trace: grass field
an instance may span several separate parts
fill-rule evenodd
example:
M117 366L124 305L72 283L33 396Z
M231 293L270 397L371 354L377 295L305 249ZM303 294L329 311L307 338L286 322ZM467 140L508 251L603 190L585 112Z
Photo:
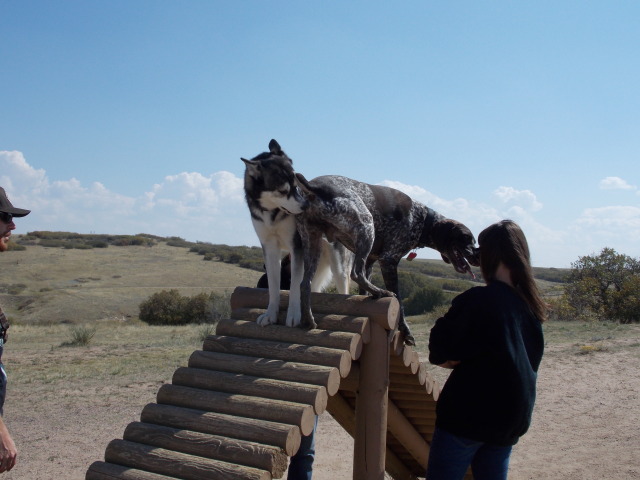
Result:
M29 325L52 325L62 323L81 324L98 320L124 320L137 318L139 304L155 292L167 289L177 289L184 295L194 295L201 292L219 292L231 291L237 286L255 286L261 272L240 268L230 264L211 261L203 261L203 257L189 252L187 248L172 247L162 242L152 247L134 246L84 250L30 246L26 250L5 252L0 258L3 274L3 281L0 285L0 304L9 315L14 323Z
M152 247L134 246L88 250L30 247L26 250L6 252L1 257L4 282L0 287L0 301L13 323L4 357L10 380L5 417L20 451L18 467L4 476L9 480L63 478L67 480L82 479L90 463L101 459L108 441L121 437L127 423L138 420L142 407L155 399L159 386L170 381L175 368L186 365L192 352L202 348L202 341L212 327L204 324L172 327L149 326L137 320L138 304L155 292L176 287L183 295L215 291L231 291L237 286L254 286L261 273L222 263L202 260L202 256L162 243ZM590 478L585 472L596 472L594 478L634 478L624 474L633 470L633 461L625 457L624 450L603 469L588 462L601 447L600 441L588 446L577 458L574 477L560 462L558 472L533 476L528 472L537 472L553 464L546 459L564 446L584 439L569 436L585 428L613 428L615 432L627 432L637 419L637 408L618 416L618 400L633 395L638 381L635 367L640 357L640 326L569 322L544 325L547 345L537 420L540 424L522 444L526 452L544 452L544 458L516 455L513 478ZM337 455L349 454L349 438L328 416L323 415L320 428L317 479L350 478L348 465L338 472ZM421 357L426 359L429 330L439 312L410 319ZM89 344L73 346L79 331L92 334ZM582 417L571 412L590 411L589 423L570 425ZM447 370L429 367L441 385L446 378ZM566 411L568 416L553 435L558 410ZM578 380L561 381L573 371L579 372ZM610 379L613 385L598 391ZM606 476L618 468L620 475ZM613 388L626 388L621 393Z

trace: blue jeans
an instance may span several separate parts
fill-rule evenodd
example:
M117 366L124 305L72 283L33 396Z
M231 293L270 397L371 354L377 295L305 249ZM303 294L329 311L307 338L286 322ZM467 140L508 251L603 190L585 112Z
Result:
M456 436L436 427L431 445L426 475L426 480L462 480L469 466L472 468L474 480L506 480L512 446L497 446Z
M316 416L314 428L310 435L302 437L300 447L297 453L291 458L288 470L287 480L312 480L312 469L315 456L315 434L318 422L318 416Z
M0 338L0 416L3 415L3 408L5 401L7 380L7 376L5 371L4 366L1 362L1 359L3 351L4 342L2 338Z

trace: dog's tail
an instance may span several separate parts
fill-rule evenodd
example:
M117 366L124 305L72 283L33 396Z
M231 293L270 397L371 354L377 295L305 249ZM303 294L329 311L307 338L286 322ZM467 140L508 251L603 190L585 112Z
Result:
M320 257L318 261L316 272L311 284L311 290L314 292L322 292L327 288L333 279L331 252L332 246L328 242L323 240L322 245L322 249Z
M344 294L348 294L350 290L350 275L353 263L354 255L339 242L330 243L323 238L321 255L318 262L317 270L312 282L311 289L315 292L321 292L328 288L333 279L337 293Z

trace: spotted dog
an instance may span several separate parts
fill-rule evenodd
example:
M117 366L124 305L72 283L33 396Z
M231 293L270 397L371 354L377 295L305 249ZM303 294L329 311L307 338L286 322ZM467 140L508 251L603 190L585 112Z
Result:
M397 268L401 258L413 249L427 247L432 248L440 252L444 261L451 264L460 273L471 272L470 265L479 266L478 250L475 246L475 238L469 229L461 223L447 218L398 190L383 186L371 185L340 176L323 176L307 181L301 173L296 175L308 201L308 205L301 214L295 217L304 250L304 275L301 288L302 323L313 327L314 321L310 305L310 283L316 271L321 243L324 235L330 242L339 242L355 254L350 278L357 283L362 293L369 292L374 298L394 296L399 298ZM371 268L375 261L379 262L386 289L381 289L370 282ZM404 335L405 344L416 344L401 310L398 330Z
M276 140L270 140L269 151L260 154L249 160L242 158L245 165L244 185L245 197L250 213L253 225L262 246L267 279L260 284L269 286L269 302L266 312L258 317L257 323L263 326L277 323L279 310L280 286L285 285L290 292L286 321L286 326L299 326L301 321L300 287L303 276L303 247L296 226L295 216L303 212L308 207L308 201L301 193L293 167L293 162L282 149ZM319 251L314 253L314 258L320 258L319 267L311 285L312 291L321 291L334 278L338 292L347 294L349 286L348 272L351 268L352 255L347 255L341 245L330 246L325 240L321 245ZM289 254L290 266L284 265L286 271L290 277L281 282L281 262L283 251ZM304 327L311 328L302 322Z

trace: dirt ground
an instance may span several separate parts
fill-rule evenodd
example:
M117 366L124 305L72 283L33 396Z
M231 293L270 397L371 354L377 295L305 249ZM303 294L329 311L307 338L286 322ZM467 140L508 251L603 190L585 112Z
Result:
M640 479L640 463L637 450L640 443L640 368L640 325L623 339L603 340L593 345L580 348L565 344L548 346L539 374L539 393L532 426L514 450L510 472L510 480L541 479L585 480L594 479ZM121 437L127 424L138 420L143 406L153 400L162 381L118 386L106 382L88 387L69 385L65 388L45 395L36 385L19 385L9 390L5 417L19 450L19 461L13 471L1 476L7 480L83 479L88 466L94 461L102 459L109 440ZM314 480L351 479L353 441L327 413L321 416L317 440L317 457ZM19 362L19 353L9 357Z

